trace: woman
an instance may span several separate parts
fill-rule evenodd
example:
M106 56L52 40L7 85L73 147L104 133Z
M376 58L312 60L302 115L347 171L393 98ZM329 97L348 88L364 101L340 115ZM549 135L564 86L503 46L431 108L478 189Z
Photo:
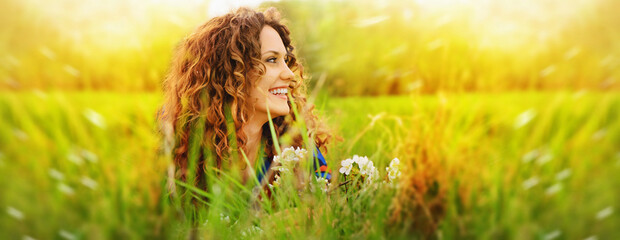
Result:
M202 189L206 189L205 176L239 169L242 182L247 182L255 168L267 169L276 152L269 124L270 116L277 137L285 141L284 135L292 135L289 145L303 147L301 133L292 126L297 121L292 106L303 116L308 133L318 150L313 153L321 166L315 166L320 176L330 178L327 168L319 149L324 149L331 137L312 110L312 106L306 102L303 68L296 60L287 27L281 23L279 13L273 7L261 13L242 7L236 11L210 20L198 28L184 40L173 59L170 71L164 82L165 100L161 119L166 127L164 131L170 144L176 170L176 177L185 181L190 181ZM264 171L258 173L258 182L263 179Z

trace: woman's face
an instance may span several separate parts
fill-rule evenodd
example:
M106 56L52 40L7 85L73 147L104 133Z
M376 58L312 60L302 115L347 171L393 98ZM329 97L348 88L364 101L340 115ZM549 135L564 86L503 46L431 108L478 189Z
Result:
M261 55L261 60L265 67L265 74L259 77L256 87L252 90L250 96L255 108L254 117L263 117L267 120L267 104L272 118L289 114L290 109L287 100L287 94L290 89L289 86L294 77L294 73L289 68L287 64L288 61L287 52L282 40L276 30L269 26L265 26L260 33Z

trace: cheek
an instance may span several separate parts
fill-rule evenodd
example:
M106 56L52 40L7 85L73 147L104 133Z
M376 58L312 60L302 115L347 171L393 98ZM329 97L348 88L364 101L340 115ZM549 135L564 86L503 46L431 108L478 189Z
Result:
M267 92L271 85L271 83L269 75L265 74L259 80L255 82L254 87L255 85L254 90L257 92Z
M258 104L260 102L264 102L265 98L264 94L260 91L258 89L254 89L252 92L250 100L251 105L252 104Z
M278 72L279 72L277 68L271 67L267 67L263 76L259 82L258 80L258 85L260 86L267 87L267 88L273 84L279 77Z
M262 91L263 86L256 86L259 88L254 88L254 89L251 94L250 99L248 99L248 104L253 108L261 112L265 112L266 110L266 104L268 96L266 95L266 91Z

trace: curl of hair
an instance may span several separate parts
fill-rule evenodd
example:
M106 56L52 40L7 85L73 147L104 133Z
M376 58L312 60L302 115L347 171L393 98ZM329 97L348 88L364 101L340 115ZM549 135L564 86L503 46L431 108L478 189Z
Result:
M228 160L231 151L235 151L228 140L227 121L234 123L238 148L244 148L247 139L241 130L250 117L252 107L249 101L249 93L255 85L251 73L264 75L264 66L261 60L259 34L264 26L270 26L278 32L289 55L289 66L296 75L291 92L299 113L303 116L309 133L317 146L325 150L324 146L330 141L331 135L324 125L313 112L314 107L306 103L306 89L303 72L303 66L295 60L288 28L280 22L280 15L275 8L270 8L263 12L259 12L246 8L240 8L234 12L211 19L199 27L183 41L176 51L168 74L163 82L164 96L164 103L159 117L160 125L169 127L162 131L165 139L171 149L178 178L186 180L191 137L199 129L201 138L199 149L213 152L215 166L206 166L205 156L201 153L194 176L199 180L207 167L222 169L223 162ZM286 133L291 125L296 120L292 110L289 115L274 118L273 122L278 136ZM263 139L267 139L266 152L268 157L272 157L274 153L268 123L263 128ZM297 138L295 145L301 146L301 138ZM226 119L228 108L232 119Z

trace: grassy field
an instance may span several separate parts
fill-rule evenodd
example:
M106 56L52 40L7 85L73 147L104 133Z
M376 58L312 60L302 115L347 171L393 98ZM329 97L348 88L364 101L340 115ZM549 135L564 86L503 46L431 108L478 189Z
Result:
M244 186L226 174L210 183L210 192L196 190L167 178L171 160L161 150L156 113L161 104L161 82L169 67L173 49L200 24L212 17L210 11L219 7L217 1L145 1L141 0L81 1L8 0L0 10L0 138L0 239L193 239L197 236L206 239L256 238L261 239L360 239L620 239L620 93L620 16L617 12L620 2L614 0L574 1L399 1L352 0L336 1L263 1L260 7L276 6L287 21L299 60L304 64L309 89L318 94L316 109L339 138L324 152L334 175L329 192L287 190L283 183L270 202L257 209L251 184ZM366 155L379 170L380 180L366 186L363 179L339 174L342 160ZM383 183L387 165L395 158L400 158L402 176L395 182ZM200 208L191 209L188 195L210 200Z
M208 212L202 211L196 232L210 240L227 237L272 238L381 238L408 238L412 236L437 238L516 239L581 239L592 237L603 239L619 239L620 177L620 95L614 92L583 92L533 92L417 95L394 97L317 98L316 107L343 140L331 145L326 155L335 175L333 185L344 179L337 174L341 161L355 154L369 156L383 176L390 160L396 156L401 160L403 174L395 188L384 185L365 191L345 191L341 189L308 197L283 196L281 202L294 201L296 210L254 214L242 198L231 197L229 188L218 189ZM159 140L154 116L162 97L154 93L57 92L26 91L0 93L0 177L0 239L17 239L31 237L37 239L185 238L193 229L175 203L168 200L165 189L167 159L158 155Z

